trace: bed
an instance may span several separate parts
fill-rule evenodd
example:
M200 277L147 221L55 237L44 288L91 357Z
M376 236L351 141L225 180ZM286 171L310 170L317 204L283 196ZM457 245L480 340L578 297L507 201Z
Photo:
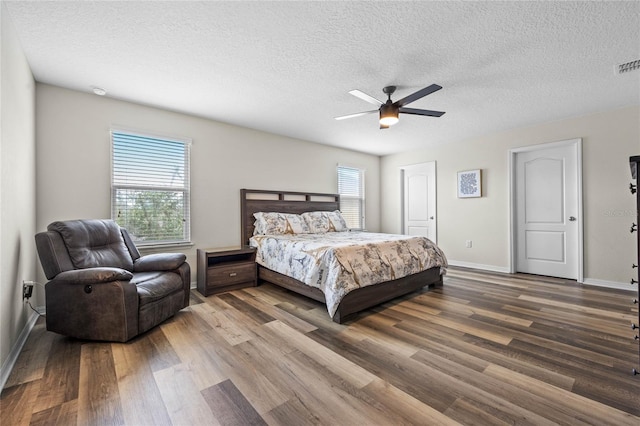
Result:
M432 287L443 285L442 275L446 266L446 260L442 254L442 262L425 270L402 277L350 290L334 307L331 298L327 299L320 288L308 285L301 281L264 266L265 262L257 255L258 267L258 277L260 281L265 281L327 304L329 313L334 322L342 323L355 317L359 312L400 296L416 291L426 286ZM254 233L255 213L262 212L276 212L299 215L307 212L324 211L328 212L340 210L339 194L313 193L241 189L241 236L243 244L249 244ZM344 233L346 237L356 237L350 233ZM254 238L253 245L259 244ZM402 237L390 235L390 237Z

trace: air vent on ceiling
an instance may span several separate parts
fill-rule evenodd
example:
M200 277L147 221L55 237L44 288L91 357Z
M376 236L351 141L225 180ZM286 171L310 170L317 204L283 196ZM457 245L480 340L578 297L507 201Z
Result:
M640 70L640 58L639 60L631 61L626 63L620 64L616 66L616 74L622 74L633 71Z

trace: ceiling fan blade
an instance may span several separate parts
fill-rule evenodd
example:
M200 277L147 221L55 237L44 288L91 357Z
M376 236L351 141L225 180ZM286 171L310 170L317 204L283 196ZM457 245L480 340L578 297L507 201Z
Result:
M416 115L439 117L446 113L441 111L423 110L424 109L405 108L403 107L399 109L400 114L401 113Z
M423 97L443 88L437 84L433 84L401 99L393 103L400 107L402 107Z
M370 110L372 111L368 111L351 114L343 116L335 117L336 120L340 120L352 118L368 114L372 113L376 113L380 111L378 110Z
M383 102L359 90L351 90L349 93L365 101L375 105L379 106L383 104Z

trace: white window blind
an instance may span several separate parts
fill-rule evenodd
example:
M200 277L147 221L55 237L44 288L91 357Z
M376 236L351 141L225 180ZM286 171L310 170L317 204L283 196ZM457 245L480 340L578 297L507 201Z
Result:
M365 229L365 223L364 171L365 170L353 167L338 165L337 171L338 175L338 192L340 195L340 209L350 229Z
M190 141L161 138L145 135L112 130L112 218L130 233L135 243L142 246L150 245L190 243Z

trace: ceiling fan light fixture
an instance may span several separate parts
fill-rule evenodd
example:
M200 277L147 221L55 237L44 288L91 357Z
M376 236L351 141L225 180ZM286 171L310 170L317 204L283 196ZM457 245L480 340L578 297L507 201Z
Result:
M391 104L386 104L380 107L380 125L385 126L391 126L399 122L399 117L398 119L399 112L399 108L395 107Z
M398 117L390 116L386 116L388 117L381 117L380 120L380 124L384 126L390 126L394 125L399 121Z

